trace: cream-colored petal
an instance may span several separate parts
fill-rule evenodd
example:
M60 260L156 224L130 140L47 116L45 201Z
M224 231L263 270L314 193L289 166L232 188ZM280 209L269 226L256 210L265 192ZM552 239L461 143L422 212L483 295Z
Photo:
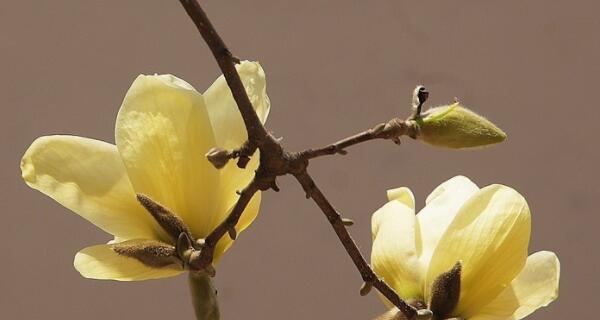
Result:
M219 147L231 149L238 147L248 138L243 120L224 77L220 76L206 91L204 94L210 120L214 129L216 142ZM264 123L268 115L270 107L270 102L266 92L266 85L265 74L261 66L258 62L244 61L236 66L249 98L260 120Z
M526 261L531 225L529 209L525 200L519 193L508 187L500 185L493 185L482 189L470 198L461 208L445 232L433 254L427 275L425 290L428 297L431 284L438 275L450 269L458 261L462 262L461 296L456 312L467 319L474 315L501 292L513 280L523 267Z
M393 199L400 199L390 201L372 215L372 228L373 244L371 256L371 263L377 275L382 278L404 299L422 299L421 281L423 271L418 259L420 239L418 232L417 222L414 211L414 200L409 208L411 202L406 200L414 199L408 188L394 189L391 193Z
M204 156L208 149L216 145L203 97L184 81L171 75L146 76L142 75L135 80L127 93L117 117L116 130L116 143L135 191L146 195L169 208L183 219L197 237L204 237L211 231L209 227L211 216L215 214L218 201L219 173L207 160Z
M394 200L398 201L404 204L408 207L413 209L414 212L415 206L415 199L413 193L406 187L401 187L399 188L398 188L387 190L387 197L389 201L393 201Z
M474 194L480 189L475 184L465 176L456 176L441 184L426 198L426 206L418 213L417 217L421 231L423 245L423 249L420 258L422 265L429 265L433 252L437 246L440 238L442 236L462 205Z
M532 254L529 256L523 269L507 288L503 290L500 294L471 319L475 320L496 319L504 319L517 320L522 319L541 307L545 307L558 297L558 293L560 273L560 264L558 258L553 252L543 251Z
M76 269L83 277L88 278L104 280L135 281L165 278L175 276L183 272L181 265L174 264L167 267L157 268L153 268L145 265L136 259L117 254L107 243L106 245L98 245L85 248L76 254L74 261L74 265ZM134 242L137 240L131 240L127 242Z
M250 225L258 215L261 199L261 192L255 194L248 204L246 208L242 214L236 226L236 230L238 235ZM215 250L214 262L217 263L225 252L230 248L234 241L227 235L225 236L221 238L216 247ZM226 217L233 208L234 203L232 205L223 217Z
M162 231L150 216L138 203L116 147L106 142L73 136L47 136L36 139L23 156L21 163L22 176L29 186L42 192L107 232L124 240L137 238L160 239L163 235Z

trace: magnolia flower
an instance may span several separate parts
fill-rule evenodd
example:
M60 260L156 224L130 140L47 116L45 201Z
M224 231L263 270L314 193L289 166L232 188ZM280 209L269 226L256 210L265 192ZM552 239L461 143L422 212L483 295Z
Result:
M115 237L110 243L87 247L75 255L74 266L84 277L127 281L162 278L176 275L182 272L183 268L175 253L175 240L136 199L136 194L142 194L165 207L178 216L195 239L205 238L228 215L238 198L236 191L248 185L258 164L256 156L244 171L231 162L220 170L215 169L204 156L211 147L234 148L239 146L247 139L245 127L224 77L219 77L202 95L188 83L172 75L139 75L126 94L116 120L115 131L116 145L93 139L63 135L41 137L34 141L23 157L21 164L22 176L29 186L40 191ZM264 72L258 63L245 61L237 67L251 101L261 121L266 121L270 105L266 92ZM242 215L236 228L238 232L249 226L258 213L260 196L257 192ZM232 245L232 239L224 236L215 249L215 262Z
M560 266L557 256L553 252L543 251L527 256L531 227L529 208L524 198L517 191L502 185L491 185L480 189L466 177L458 176L443 183L428 196L425 207L415 216L415 198L408 188L400 188L387 191L389 202L372 215L373 246L371 259L374 270L381 277L404 299L417 308L429 308L433 313L433 320L454 318L474 320L522 319L537 309L547 305L557 298ZM392 309L380 319L399 318L396 309Z

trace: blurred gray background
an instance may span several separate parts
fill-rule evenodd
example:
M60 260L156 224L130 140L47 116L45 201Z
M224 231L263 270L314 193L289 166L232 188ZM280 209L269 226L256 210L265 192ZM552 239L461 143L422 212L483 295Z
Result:
M400 147L381 141L356 146L347 157L327 157L310 163L314 178L339 211L356 222L351 231L367 258L370 254L370 214L385 202L385 189L408 185L415 192L419 208L432 188L455 174L466 174L481 186L498 182L512 186L526 196L534 214L531 252L544 249L557 252L562 263L560 300L534 314L530 319L591 319L596 315L593 306L599 296L598 211L592 202L598 199L598 97L600 6L596 1L287 1L204 1L205 9L234 53L243 58L260 60L267 74L272 107L268 125L293 150L323 145L396 116L407 116L411 89L418 83L430 88L430 105L448 103L454 97L495 122L510 135L503 145L474 151L438 150L409 140ZM3 207L0 237L0 319L192 319L192 314L185 277L137 283L102 282L83 279L72 267L73 256L82 247L107 241L109 236L36 191L30 190L20 178L19 161L26 148L38 136L60 133L74 134L113 142L114 119L127 88L138 73L174 73L203 91L220 73L208 50L177 1L4 1L0 6L0 90L2 114L0 128L0 195ZM324 217L289 176L280 180L281 193L264 193L261 214L252 227L243 234L218 267L218 285L224 319L368 319L385 310L375 294L359 297L360 277Z

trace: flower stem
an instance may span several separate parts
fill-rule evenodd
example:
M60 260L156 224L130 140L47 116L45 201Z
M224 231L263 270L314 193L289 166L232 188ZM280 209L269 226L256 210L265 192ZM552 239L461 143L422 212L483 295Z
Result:
M220 315L217 298L217 292L212 283L211 277L207 275L198 275L191 272L189 274L189 282L192 300L194 307L196 318L198 320L220 320Z

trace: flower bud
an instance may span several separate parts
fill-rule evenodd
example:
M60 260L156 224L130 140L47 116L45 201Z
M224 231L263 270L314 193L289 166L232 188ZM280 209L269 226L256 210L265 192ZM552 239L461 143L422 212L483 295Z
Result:
M119 243L111 244L110 247L114 252L122 256L134 258L145 265L152 268L181 268L181 261L174 246L154 240L130 240Z
M230 158L230 154L227 150L217 147L213 147L205 155L208 160L212 163L215 168L220 169L224 167L228 162Z
M433 108L428 111L416 120L419 127L418 138L431 145L457 149L483 146L503 142L506 138L506 134L491 122L485 118L477 114L456 102L452 105Z

